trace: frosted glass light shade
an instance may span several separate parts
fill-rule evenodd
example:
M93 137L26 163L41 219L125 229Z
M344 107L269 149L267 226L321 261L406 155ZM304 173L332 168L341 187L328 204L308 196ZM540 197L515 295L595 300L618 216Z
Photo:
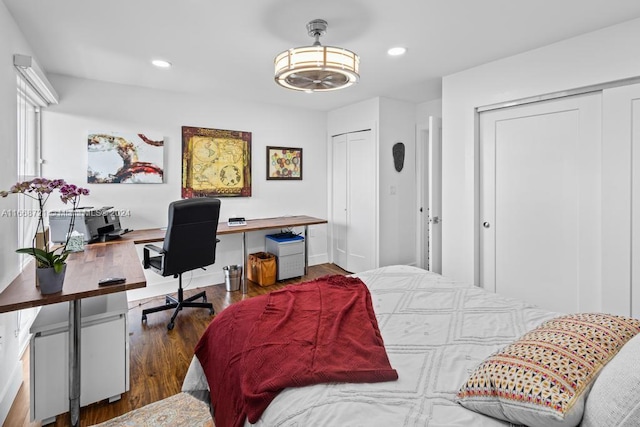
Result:
M275 65L275 82L288 89L311 92L336 90L351 86L359 80L359 57L352 51L338 47L315 45L289 49L277 55L274 61Z

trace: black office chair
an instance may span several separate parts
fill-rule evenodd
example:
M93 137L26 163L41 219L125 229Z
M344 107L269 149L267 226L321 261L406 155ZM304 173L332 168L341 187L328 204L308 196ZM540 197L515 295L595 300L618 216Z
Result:
M188 298L183 299L182 273L199 268L203 268L215 262L216 245L219 240L216 237L221 203L219 199L203 197L176 201L169 204L168 217L168 226L162 248L151 244L145 245L144 250L143 265L145 269L150 268L163 276L172 276L180 278L177 298L167 294L164 305L152 308L144 309L142 313L142 321L147 321L147 314L164 310L175 309L167 328L172 331L176 317L183 307L190 307L209 308L211 316L214 312L212 304L207 302L206 293L202 292ZM160 254L156 256L150 256L150 250ZM203 302L193 302L199 298L203 298Z

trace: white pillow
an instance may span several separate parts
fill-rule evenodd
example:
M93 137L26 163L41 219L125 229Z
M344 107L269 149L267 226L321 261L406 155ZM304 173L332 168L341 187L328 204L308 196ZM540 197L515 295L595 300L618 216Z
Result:
M610 362L604 367L596 380L586 401L582 427L635 427L640 425L640 334L628 342Z

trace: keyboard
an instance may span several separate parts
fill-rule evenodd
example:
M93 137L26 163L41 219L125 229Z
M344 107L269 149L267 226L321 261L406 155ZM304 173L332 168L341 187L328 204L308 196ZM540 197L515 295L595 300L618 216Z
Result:
M229 218L228 222L228 226L232 227L235 226L242 226L246 225L246 221L245 218L241 217L237 217L235 218Z

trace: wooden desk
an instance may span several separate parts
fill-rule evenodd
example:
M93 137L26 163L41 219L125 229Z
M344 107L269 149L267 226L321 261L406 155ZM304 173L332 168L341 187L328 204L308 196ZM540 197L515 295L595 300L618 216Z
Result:
M311 225L327 223L327 220L306 216L287 216L280 217L257 219L250 219L246 220L247 225L230 227L226 222L219 223L217 233L220 235L242 233L272 229L277 229L302 226L306 228ZM123 235L121 239L115 240L112 242L132 241L137 244L158 242L163 240L165 235L165 229L161 228L149 229L135 230Z
M147 286L145 276L134 244L158 242L164 240L165 230L158 228L133 231L124 235L120 238L109 242L86 245L84 252L74 253L69 256L65 280L62 292L43 296L35 285L35 269L32 262L0 295L0 313L69 301L69 329L70 333L69 346L69 404L72 427L79 426L80 404L80 359L81 299L116 292L120 292ZM248 220L245 226L229 227L226 222L219 224L217 234L222 235L227 234L242 233L243 271L244 269L243 292L247 294L245 261L247 257L246 250L246 232L304 226L305 242L305 275L307 270L308 256L308 225L328 223L326 220L305 216L289 216L272 218ZM107 277L126 277L125 284L111 285L102 287L98 286L98 280Z
M242 251L243 255L242 264L243 270L242 293L246 294L248 290L246 282L247 278L247 274L245 264L247 257L246 233L256 231L275 229L280 229L294 227L304 227L304 232L305 258L304 262L305 268L305 274L307 274L308 264L308 226L327 223L327 220L306 216L286 216L280 217L246 220L247 225L230 227L226 222L219 223L217 233L219 235L242 233ZM157 228L155 229L136 230L126 234L122 238L116 241L132 241L137 244L158 242L163 240L165 235L165 229Z
M98 244L86 245L84 252L74 253L69 256L66 274L62 292L43 296L35 285L35 268L33 260L9 285L0 295L0 313L68 301L69 305L69 409L72 427L80 426L80 369L81 299L83 298L140 288L146 286L146 280L134 244L130 242L126 244L111 245L107 244ZM98 280L105 277L126 277L126 283L99 287Z
M146 280L134 244L121 244L115 245L99 243L85 246L85 251L70 254L67 261L68 265L62 292L43 296L35 285L35 268L33 260L0 295L0 313L74 300L144 287L146 286ZM128 280L123 284L98 287L98 280L106 277L124 277Z

